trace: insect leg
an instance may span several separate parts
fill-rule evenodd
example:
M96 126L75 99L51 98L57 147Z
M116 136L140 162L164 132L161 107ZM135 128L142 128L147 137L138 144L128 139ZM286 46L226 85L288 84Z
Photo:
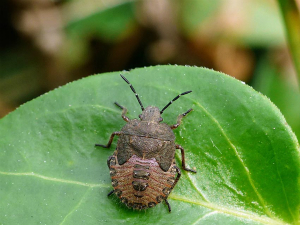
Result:
M182 146L176 144L176 149L180 149L181 150L182 160L182 167L184 170L196 173L196 171L188 168L186 168L185 163L185 155L184 150Z
M171 212L171 207L168 201L167 200L166 198L165 200L164 200L168 207L169 212Z
M176 166L173 167L175 168L177 172L177 176L171 188L172 189L173 189L179 180L181 176L181 172L179 168Z
M108 197L113 194L115 190L113 190L111 191L107 194Z
M122 109L122 115L123 121L124 119L127 123L130 119L126 116L127 110L127 109L119 104L120 103L115 102L115 103L118 107Z
M116 132L112 133L108 143L107 145L97 144L95 144L95 146L99 146L105 148L109 148L110 147L112 142L115 135L120 135L123 133L119 131Z
M176 129L181 123L182 118L188 114L188 113L192 111L192 109L189 109L188 111L184 113L179 115L177 119L177 123L173 125L170 126L171 129Z
M174 169L175 167L177 174L176 178L171 188L171 190L173 189L179 180L181 176L181 172L179 168L177 166L173 166ZM165 199L165 203L167 204L169 212L171 212L171 207L168 201L166 200L168 199Z

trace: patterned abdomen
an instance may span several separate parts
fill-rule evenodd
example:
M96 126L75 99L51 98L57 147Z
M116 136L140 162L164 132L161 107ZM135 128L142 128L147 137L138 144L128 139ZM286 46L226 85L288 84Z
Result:
M125 204L130 208L139 209L139 210L143 209L150 208L161 202L162 200L166 199L175 185L177 171L178 169L174 161L168 171L164 172L160 167L155 158L149 159L142 159L135 155L134 155L125 163L121 165L118 164L118 160L116 154L115 154L109 159L108 164L112 181L112 185L114 188L114 192L121 200Z

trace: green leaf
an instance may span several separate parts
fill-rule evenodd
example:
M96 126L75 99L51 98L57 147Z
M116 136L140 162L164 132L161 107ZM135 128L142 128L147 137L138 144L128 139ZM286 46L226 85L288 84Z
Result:
M98 11L83 17L79 19L73 20L67 25L67 34L71 35L71 37L78 39L78 37L87 37L91 35L94 35L108 42L115 42L127 36L132 30L135 25L134 12L133 7L134 7L132 2L125 2L125 3L113 6L113 7Z
M268 99L241 82L223 74L203 68L176 66L157 66L123 72L139 94L144 105L155 105L161 108L177 95L184 91L193 90L191 94L183 96L168 108L163 114L164 122L174 124L178 115L191 107L195 110L187 116L179 128L175 130L177 143L186 148L186 166L197 169L197 175L182 170L182 177L169 197L173 213L168 213L166 205L160 204L154 208L139 212L126 208L116 196L107 197L107 193L112 189L106 161L116 147L116 139L110 149L96 148L95 143L106 144L112 132L120 130L125 123L122 119L120 109L112 103L116 101L129 109L129 118L136 118L142 111L129 87L119 76L117 72L93 76L74 82L40 97L24 105L0 121L0 159L0 222L5 224L181 224L296 224L299 219L299 146L295 136L279 111ZM176 158L179 166L180 155L177 151Z

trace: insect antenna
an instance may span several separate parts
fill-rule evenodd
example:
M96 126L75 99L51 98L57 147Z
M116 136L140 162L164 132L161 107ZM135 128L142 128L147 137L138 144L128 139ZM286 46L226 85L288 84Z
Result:
M162 114L164 110L170 106L173 102L177 100L180 96L185 95L192 92L193 91L187 91L185 92L184 92L178 95L165 106L160 112L160 114Z
M120 75L123 79L125 82L129 84L131 89L134 93L141 107L142 111L144 111L144 108L142 103L138 95L130 82L121 74Z

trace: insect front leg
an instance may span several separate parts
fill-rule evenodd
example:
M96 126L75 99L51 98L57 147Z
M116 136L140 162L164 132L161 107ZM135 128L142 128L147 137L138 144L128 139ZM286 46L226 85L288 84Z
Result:
M181 123L182 118L186 116L187 114L193 110L194 109L189 109L188 111L184 113L179 115L177 119L177 123L173 125L170 126L171 129L176 129Z
M99 146L105 148L109 148L111 146L113 139L115 135L120 135L123 133L119 131L112 133L109 140L108 144L106 145L99 144L95 144L95 146Z
M119 104L120 103L115 102L115 103L118 107L122 109L122 117L124 121L128 122L130 120L126 115L127 113L127 109Z
M182 167L184 170L196 173L196 171L188 168L186 168L185 161L185 155L184 150L182 146L176 144L176 149L180 149L181 150L182 162Z

